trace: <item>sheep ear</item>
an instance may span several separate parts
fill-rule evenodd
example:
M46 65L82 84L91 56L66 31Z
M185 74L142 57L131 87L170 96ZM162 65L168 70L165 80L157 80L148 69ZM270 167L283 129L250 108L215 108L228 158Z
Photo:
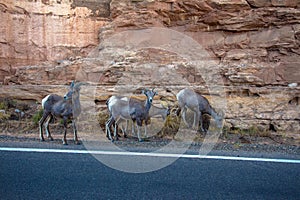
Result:
M85 85L83 84L85 83L79 82L75 84L74 87L76 89L80 90L81 88L80 89L81 85Z
M75 82L73 80L70 86L70 88L73 88L75 84Z

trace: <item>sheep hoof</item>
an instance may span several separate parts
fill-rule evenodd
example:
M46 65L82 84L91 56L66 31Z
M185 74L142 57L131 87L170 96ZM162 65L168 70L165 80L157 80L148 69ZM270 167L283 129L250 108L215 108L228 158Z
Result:
M77 145L78 145L82 144L78 141L75 141L76 146Z

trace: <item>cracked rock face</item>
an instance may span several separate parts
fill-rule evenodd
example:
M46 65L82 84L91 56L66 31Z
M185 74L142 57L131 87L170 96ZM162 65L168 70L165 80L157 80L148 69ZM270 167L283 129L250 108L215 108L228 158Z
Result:
M71 80L76 79L99 86L96 97L86 93L86 98L103 100L115 92L115 85L133 83L137 85L156 86L159 90L159 95L174 97L165 91L166 87L172 88L175 94L187 83L207 96L211 93L207 87L208 79L204 77L208 69L195 70L195 66L175 51L151 48L134 50L122 45L127 38L120 42L118 49L112 49L109 45L112 35L127 31L142 30L154 27L168 29L189 37L204 49L208 60L213 61L221 78L216 82L225 90L227 104L226 117L226 125L235 128L249 128L257 125L262 130L272 130L299 133L300 129L299 99L300 95L300 47L300 4L298 0L236 0L232 1L222 0L98 0L79 1L59 0L13 1L5 0L0 3L0 79L2 86L0 96L8 96L20 99L32 99L39 100L50 92L64 93L64 86ZM162 43L169 38L158 34L154 42ZM137 41L144 39L136 37ZM210 80L214 80L213 75Z

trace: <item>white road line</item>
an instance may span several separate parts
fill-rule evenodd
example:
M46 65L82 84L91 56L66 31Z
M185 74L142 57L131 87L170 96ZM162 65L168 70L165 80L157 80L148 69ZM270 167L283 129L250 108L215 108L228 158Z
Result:
M151 153L135 152L131 152L103 151L75 150L59 149L50 149L28 148L16 148L4 147L0 147L0 151L19 152L29 152L50 153L58 153L79 154L85 154L106 155L131 156L139 156L160 157L169 157L182 158L203 159L214 159L225 160L246 161L268 162L286 163L299 164L300 164L300 160L292 159L284 159L262 158L244 157L224 156L202 155L182 154L160 153L155 153L149 152Z

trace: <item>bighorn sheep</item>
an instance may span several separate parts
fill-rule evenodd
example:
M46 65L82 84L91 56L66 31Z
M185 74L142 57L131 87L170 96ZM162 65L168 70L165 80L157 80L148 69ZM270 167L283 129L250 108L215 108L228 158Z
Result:
M49 106L47 105L52 105L59 101L62 101L64 98L61 96L55 94L51 94L42 99L42 107L44 112L45 108L45 103L47 108ZM48 138L52 141L53 141L53 139L50 133L49 128L49 122L53 119L52 115L50 118L49 116L44 124L45 129L47 137ZM41 141L44 141L43 136L41 137ZM40 134L42 130L41 129L40 127Z
M112 114L114 114L114 116L120 115L120 117L121 118L117 119L119 124L122 120L126 121L127 124L128 120L131 120L131 117L129 113L128 107L129 101L129 97L119 96L111 96L106 102L107 107L110 115L109 118L109 119L106 123L106 135L110 140L112 139L110 136L110 128L113 123L114 123L114 136L117 136L117 122L112 118ZM124 128L122 126L121 128L125 138L126 136L126 130L122 129Z
M159 107L152 105L151 109L150 107L149 116L150 118L155 117L153 118L158 117L156 118L161 117L164 121L169 114L170 116L170 107L166 108L167 107Z
M159 107L152 105L149 111L149 118L145 123L146 127L149 124L150 120L150 118L154 117L155 118L159 118L161 117L164 121L166 118L170 113L170 107L167 108L163 107ZM128 97L118 96L111 96L106 103L111 117L112 108L113 110L116 106L117 110L121 106L123 105L128 107L129 99ZM115 127L115 131L117 131L117 125L125 121L126 123L125 127L121 126L122 134L123 132L124 137L126 137L126 135L128 127L128 121L132 119L128 113L126 120L124 117L126 115L123 115L123 118L119 118L119 119L116 124L116 121L114 127ZM132 132L132 134L135 134L134 127L133 123L131 128ZM126 105L124 101L128 101ZM117 133L114 133L114 135L117 135ZM146 135L147 135L146 131L145 134ZM107 137L109 137L108 135L107 133Z
M140 136L140 128L142 125L144 120L146 124L146 122L149 118L149 110L150 110L153 99L153 97L158 93L155 93L153 88L152 90L143 90L142 94L145 94L147 98L145 102L132 98L127 99L117 98L109 99L107 104L111 115L109 119L106 123L106 131L109 138L109 139L113 141L112 137L111 136L110 127L115 123L115 127L114 136L117 137L116 131L117 127L117 124L120 119L124 119L126 120L130 119L134 121L136 123L138 132L138 141L142 141L141 137ZM146 126L145 127L145 134L147 133ZM114 102L119 102L117 103Z
M198 125L200 121L200 127L202 132L207 132L207 130L204 130L203 126L202 115L205 114L209 114L215 120L218 127L220 128L222 125L222 116L219 115L211 106L206 98L190 89L187 88L182 90L176 95L181 112L184 123L188 126L189 126L186 120L186 114L187 108L194 112L194 116L193 127L198 129Z
M64 97L54 94L49 95L45 97L42 101L43 115L39 122L40 136L40 140L44 142L43 132L42 127L46 119L49 117L45 125L46 129L47 136L52 140L53 140L49 130L49 122L53 117L58 118L62 118L64 127L64 135L62 140L65 145L67 144L66 136L68 120L72 119L72 124L74 135L74 143L79 144L78 138L77 136L76 119L79 115L81 111L80 99L80 87L83 83L74 83L74 80L71 84L70 89L65 95Z

